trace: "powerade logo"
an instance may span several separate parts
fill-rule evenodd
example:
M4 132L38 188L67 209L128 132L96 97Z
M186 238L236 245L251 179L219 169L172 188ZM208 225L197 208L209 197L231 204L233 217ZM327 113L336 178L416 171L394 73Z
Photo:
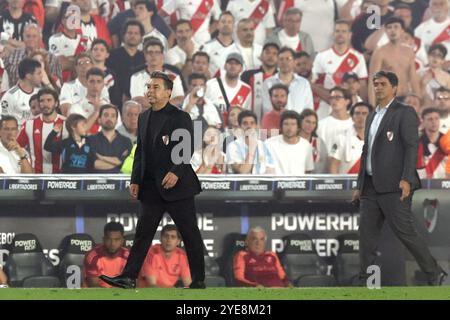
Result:
M80 251L85 252L87 252L91 250L93 246L93 242L90 240L71 239L70 244L72 246L74 246L79 247Z
M298 247L300 251L310 252L313 251L313 242L310 240L301 240L291 239L289 243L290 246L293 247Z
M343 245L346 248L356 252L359 251L359 240L344 240Z

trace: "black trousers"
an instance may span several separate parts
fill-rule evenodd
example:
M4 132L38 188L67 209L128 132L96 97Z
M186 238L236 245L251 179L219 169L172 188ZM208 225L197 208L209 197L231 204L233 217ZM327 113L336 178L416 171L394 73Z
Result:
M364 183L361 198L359 234L360 232L360 278L362 282L368 277L367 268L371 265L376 264L378 242L384 221L386 220L393 232L410 252L416 260L422 270L430 280L435 279L441 270L436 261L431 254L424 240L418 233L416 229L412 211L411 212L412 195L400 202L401 192L379 194L375 191L371 176L365 175Z
M164 213L168 212L178 229L180 233L185 246L192 278L193 281L204 281L205 276L204 257L204 250L203 241L197 223L194 197L172 202L167 202L158 195L155 195L156 189L151 190L143 190L142 197L139 208L139 212L140 216L137 223L135 238L125 267L122 274L134 279L137 278L148 251L158 227Z

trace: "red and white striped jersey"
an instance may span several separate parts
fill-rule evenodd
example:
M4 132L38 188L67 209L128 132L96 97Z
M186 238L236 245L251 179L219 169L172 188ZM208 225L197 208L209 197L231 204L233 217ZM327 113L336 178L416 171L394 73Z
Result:
M420 179L444 179L446 176L446 164L448 160L448 156L443 152L439 146L439 141L443 134L440 134L437 145L431 142L426 135L421 135L419 142L417 164L417 169Z
M418 37L422 41L427 51L431 45L435 44L440 43L446 46L447 50L450 51L450 16L446 20L441 23L437 23L434 19L430 19L425 21L418 26L417 27L414 32L416 37Z
M88 44L88 38L77 33L75 39L71 38L64 34L65 33L60 32L53 35L49 38L49 52L57 56L72 57L76 55L89 49Z
M179 20L180 19L184 19L191 21L193 32L193 37L196 42L200 44L204 44L211 39L209 31L209 23L212 16L217 21L221 12L218 0L165 0L161 9L169 15L176 13Z
M235 87L228 86L225 80L225 76L222 76L221 78L230 106L238 105L244 109L251 110L251 87L239 79ZM222 94L217 78L213 78L207 82L206 87L205 98L209 99L212 103L216 105L222 112L226 112L226 105L225 100Z
M60 158L60 154L53 154L44 150L43 147L48 136L53 129L55 124L64 124L65 119L66 118L58 114L56 118L53 122L44 122L42 114L31 120L27 120L23 125L17 139L18 143L24 148L28 149L29 153L31 156L31 163L35 173L52 174L59 173L61 164ZM63 126L62 134L58 134L58 139L64 139L68 137L68 133L64 125Z

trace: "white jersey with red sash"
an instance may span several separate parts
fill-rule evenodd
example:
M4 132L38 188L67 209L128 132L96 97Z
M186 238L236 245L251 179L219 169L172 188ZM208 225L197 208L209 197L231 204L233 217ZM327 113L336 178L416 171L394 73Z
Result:
M245 0L230 0L227 6L227 11L229 11L233 14L236 23L242 19L249 18L253 20L255 24L255 37L254 42L260 45L263 45L266 37L266 29L275 27L274 11L269 1L267 0L257 0L253 1Z
M211 40L200 47L200 51L204 52L208 54L210 59L209 68L210 74L214 77L220 76L221 70L224 66L224 62L229 54L233 52L238 52L233 41L230 45L224 46L217 38L212 40Z
M330 157L340 161L339 170L339 174L359 174L362 150L364 145L364 140L359 138L355 129L352 127L343 134L338 135L330 150Z
M251 87L244 82L239 79L236 86L232 87L228 86L225 80L225 76L221 77L221 78L225 92L227 96L230 106L239 106L245 109L251 109ZM226 121L228 113L225 100L219 85L218 78L212 78L207 82L206 87L205 98L209 99L212 103L218 107L221 112L224 120L224 124L226 127Z
M427 51L431 45L435 44L440 43L446 46L447 50L450 51L450 16L444 21L438 24L434 19L430 19L420 24L415 30L415 36L421 39Z
M356 73L359 79L364 80L368 77L367 67L363 55L352 48L349 48L345 53L339 54L333 47L317 54L313 64L312 72L313 74L313 82L319 83L323 85L326 90L341 85L343 75L348 72ZM322 119L329 115L331 108L326 102L321 101L316 111L318 113L319 119Z
M69 136L64 125L65 118L59 114L53 122L44 122L42 114L31 120L27 120L24 124L17 139L18 143L24 148L28 149L31 156L31 163L35 173L51 174L60 173L60 155L55 153L53 154L44 150L43 147L48 136L53 129L55 124L62 124L63 126L62 134L57 135L59 140L64 139Z
M261 71L256 73L250 76L251 99L251 108L254 113L258 115L258 119L262 119L263 114L263 103L262 99L263 89L263 82L274 74L270 74L264 73L261 68Z
M208 30L211 17L218 20L220 13L221 13L219 4L217 0L166 0L162 6L162 10L169 15L176 13L178 19L185 19L191 21L194 39L198 44L203 44L210 40L211 38Z
M430 142L427 136L425 134L420 137L418 152L417 165L418 174L421 179L444 179L446 175L445 167L448 159L446 154L440 149L439 145ZM438 142L443 135L444 134L440 134Z

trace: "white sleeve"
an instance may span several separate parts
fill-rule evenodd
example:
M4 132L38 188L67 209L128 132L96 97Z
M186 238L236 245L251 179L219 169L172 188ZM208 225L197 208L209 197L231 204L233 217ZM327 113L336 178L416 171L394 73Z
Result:
M104 86L101 93L101 98L108 103L110 102L109 92L106 86Z
M183 63L180 58L178 54L177 54L173 48L169 50L168 51L166 55L165 63L169 64L174 66L181 63L182 65Z
M130 92L131 98L140 97L140 96L144 96L143 87L141 83L139 83L139 79L138 76L134 75L132 75L130 82Z
M2 111L2 115L11 115L15 116L14 113L14 100L12 96L9 92L6 92L3 96L0 103L1 105Z
M320 54L317 54L314 60L312 70L312 82L316 82L319 77L319 75L324 74L325 72L322 67L321 60L321 56L323 56L319 53Z
M162 10L164 10L167 14L172 15L170 14L174 13L177 8L177 1L175 0L166 0L168 1L163 1L165 2L161 9Z
M72 98L72 93L71 86L65 83L62 87L61 90L59 100L60 98L60 104L73 104L74 102Z
M314 169L313 149L310 143L309 142L308 145L307 151L305 155L305 171L313 171Z
M56 56L58 56L62 54L59 47L58 46L58 42L56 39L55 35L54 35L49 38L49 53L51 53Z
M268 80L267 78L263 83L262 93L263 109L263 117L264 115L264 114L271 111L272 107L269 91L269 90L272 85Z
M359 79L364 79L368 78L368 73L367 69L366 62L363 55L359 54L358 55L359 63L357 67L356 68L355 72L357 75Z
M228 144L226 152L226 162L228 165L235 164L239 164L244 163L245 159L242 159L241 155L238 149L238 146L236 141L234 141L229 144Z
M5 92L9 90L10 89L9 80L8 72L5 71L3 74L1 82L0 93L0 95Z
M311 87L308 81L305 81L305 85L303 94L303 98L304 104L303 109L313 109L314 107L312 89L311 91Z
M184 90L182 84L181 79L179 75L177 75L177 76L173 82L173 89L171 95L171 97L172 99L180 96L184 96Z

